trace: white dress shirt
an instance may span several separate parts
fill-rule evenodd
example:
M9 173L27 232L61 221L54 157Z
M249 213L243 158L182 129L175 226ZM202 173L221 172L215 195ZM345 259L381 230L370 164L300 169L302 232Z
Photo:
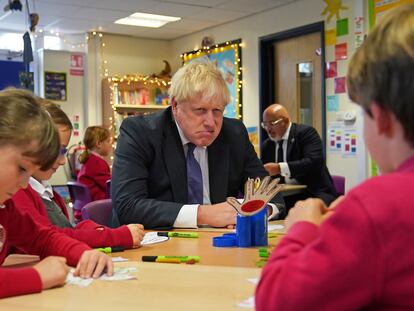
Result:
M275 158L275 162L277 162L280 166L280 175L284 177L285 177L285 183L288 184L298 184L297 180L293 178L291 178L291 173L287 162L282 162L278 159ZM284 159L287 159L287 151L288 141L292 123L290 123L286 131L282 137L283 141L283 155ZM275 142L275 157L277 157L279 146L278 144L279 140L274 140L276 139L269 138Z

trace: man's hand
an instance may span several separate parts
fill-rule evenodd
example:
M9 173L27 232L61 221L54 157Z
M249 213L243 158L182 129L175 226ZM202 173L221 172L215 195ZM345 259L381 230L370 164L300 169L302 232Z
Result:
M237 213L234 208L224 201L223 203L211 205L201 205L198 207L197 220L197 224L205 224L209 225L213 227L219 227L234 226L236 223L236 219Z
M113 272L113 263L111 257L110 257L99 251L95 250L88 250L83 253L78 263L73 276L79 276L83 278L88 278L90 277L97 278L106 270L107 276L112 276Z
M139 224L129 224L127 226L130 231L133 241L133 247L135 248L140 247L145 234L143 225Z
M271 176L279 175L281 172L280 165L277 163L272 162L264 164L264 167L265 169L269 174Z
M50 256L37 263L33 268L39 273L42 285L42 289L46 289L58 286L62 286L64 284L67 275L69 271L69 267L66 264L66 258L54 256Z
M315 198L311 198L303 201L297 201L294 207L290 209L288 215L285 220L285 225L288 230L294 223L301 221L307 221L313 223L318 226L329 217L331 216L334 211L326 206L324 202L320 199Z

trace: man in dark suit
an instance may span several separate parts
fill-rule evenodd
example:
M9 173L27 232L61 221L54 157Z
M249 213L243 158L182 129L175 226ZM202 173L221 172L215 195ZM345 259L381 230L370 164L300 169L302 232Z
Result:
M317 132L313 127L306 125L292 123L289 115L285 107L280 104L272 104L263 111L263 119L262 126L267 132L269 137L264 142L261 151L261 158L265 168L271 176L282 176L286 183L295 183L307 185L306 189L302 194L284 197L287 208L292 207L297 200L312 197L317 197L322 199L328 206L337 196L332 179L324 160L322 146L322 142Z
M246 129L241 121L233 119L223 118L224 109L229 100L229 93L220 72L211 63L191 62L178 70L174 76L169 90L171 107L153 114L128 118L122 123L115 153L112 178L112 198L121 223L141 223L147 228L195 227L203 224L218 227L233 226L236 221L236 212L226 201L227 196L236 196L242 191L247 178L264 177L268 175L250 143ZM279 193L273 200L273 214L277 217L284 217L284 204L283 199Z

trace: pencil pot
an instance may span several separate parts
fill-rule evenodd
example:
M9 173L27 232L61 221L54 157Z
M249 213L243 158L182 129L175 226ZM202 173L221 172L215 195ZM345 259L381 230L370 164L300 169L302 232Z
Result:
M268 244L268 208L267 206L258 213L252 216L250 216L251 220L251 245L254 246L267 246Z
M240 247L248 247L252 246L252 239L251 220L251 216L249 216L237 215L236 231L237 245Z

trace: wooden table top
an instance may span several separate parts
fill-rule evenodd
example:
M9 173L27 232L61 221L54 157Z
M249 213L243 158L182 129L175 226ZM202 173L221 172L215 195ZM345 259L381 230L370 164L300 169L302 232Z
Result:
M112 282L108 281L96 280L89 286L83 288L73 285L66 285L62 287L44 291L42 293L1 299L1 309L17 311L22 310L75 310L79 311L95 309L101 311L121 309L122 311L137 310L222 310L241 309L235 305L254 295L255 284L246 279L259 278L261 270L255 267L255 262L259 260L258 247L244 248L217 248L212 246L212 237L231 231L226 229L203 228L196 230L200 233L200 238L171 238L165 242L148 245L132 250L110 254L111 256L128 258L129 262L121 262L115 263L115 267L137 267L137 272L131 273L138 279L134 280ZM199 263L194 264L150 263L141 261L142 255L174 255L178 256L197 255L201 258ZM28 261L36 260L37 256L13 255L8 257L5 264L23 264ZM269 239L269 246L277 245L285 229L277 230L281 234ZM281 222L272 222L273 225Z

